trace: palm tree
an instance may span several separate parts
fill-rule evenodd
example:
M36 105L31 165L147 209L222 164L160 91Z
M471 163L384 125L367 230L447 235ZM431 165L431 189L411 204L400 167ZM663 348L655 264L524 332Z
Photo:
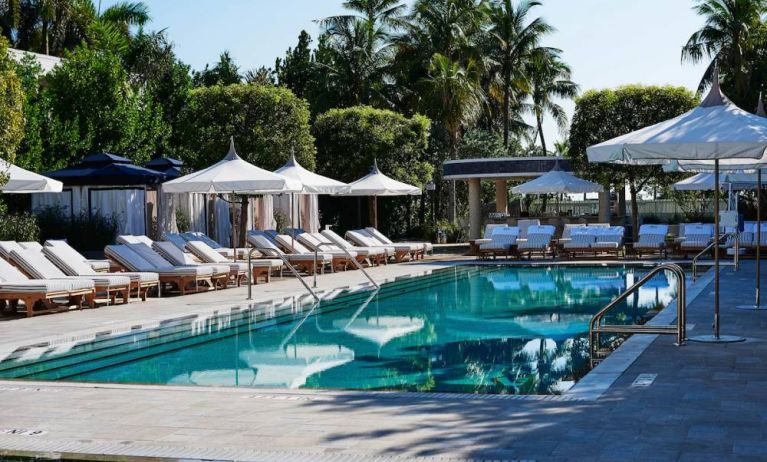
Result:
M548 153L543 130L543 120L547 114L553 117L561 131L567 130L568 118L564 109L556 103L555 98L574 98L578 92L578 85L571 80L571 69L559 58L560 50L550 48L540 50L528 64L528 73L531 85L531 96L533 112L535 117L538 135L544 155Z
M502 94L503 102L502 114L503 122L504 146L508 147L512 119L511 112L513 98L515 106L519 106L525 92L529 91L529 85L523 71L527 62L537 53L541 39L555 30L541 18L536 18L529 21L528 18L532 9L542 4L537 1L525 0L515 6L512 0L497 0L490 5L488 12L490 27L488 34L490 41L489 48L495 63L496 80Z
M749 82L751 78L752 64L757 60L758 48L763 48L765 28L763 19L767 11L767 0L699 0L693 9L706 20L704 26L692 34L682 51L682 61L698 63L706 59L712 59L698 87L701 92L712 79L714 67L717 63L723 73L731 82L733 89L731 95L736 102L752 104L752 101L745 101L749 92Z
M450 155L450 159L456 159L462 130L466 126L476 121L481 115L484 106L485 96L479 83L480 75L480 70L475 61L469 60L465 66L437 52L432 58L428 76L419 82L427 101L426 111L431 113L435 119L440 121L448 134ZM455 181L450 183L448 214L448 219L453 222L456 217L456 198Z
M318 21L325 30L324 36L320 39L323 53L318 53L317 63L326 75L326 86L334 93L340 105L368 104L373 101L386 105L386 99L383 95L384 77L393 55L391 44L392 33L404 24L403 16L405 5L396 0L349 0L344 3L344 7L358 13L331 17Z

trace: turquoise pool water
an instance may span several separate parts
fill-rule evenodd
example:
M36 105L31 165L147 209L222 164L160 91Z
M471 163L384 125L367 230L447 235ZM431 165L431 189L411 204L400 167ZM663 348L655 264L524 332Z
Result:
M587 371L588 356L587 334L589 317L648 271L642 267L604 266L593 267L573 266L525 267L467 266L441 270L427 276L409 278L384 285L379 291L342 292L316 306L298 305L292 300L241 308L229 314L203 319L194 316L169 321L158 327L83 341L27 349L0 361L0 377L45 380L211 386L393 390L475 393L552 394L564 392ZM676 290L672 277L660 274L625 303L610 322L645 322L652 313L673 300Z

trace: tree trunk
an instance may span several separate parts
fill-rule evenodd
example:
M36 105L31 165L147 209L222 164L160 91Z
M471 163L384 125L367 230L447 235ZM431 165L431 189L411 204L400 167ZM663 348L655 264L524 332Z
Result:
M240 214L239 227L239 234L237 240L237 245L240 247L245 247L248 219L249 201L248 197L243 195L241 198Z
M510 83L506 77L504 80L504 100L503 104L504 130L504 147L508 149L509 143L510 119Z
M449 185L448 210L448 219L451 223L455 223L457 216L457 201L456 184L455 180L450 180ZM457 159L457 155L459 136L458 130L461 128L456 128L449 133L450 139L450 159L453 160Z
M634 181L630 181L629 184L631 196L632 227L632 235L635 243L638 239L639 223L638 211L637 190L636 185Z
M540 135L541 144L544 156L545 154L546 156L548 152L547 149L544 134L542 124L542 119L541 115L536 117L538 127L539 137Z

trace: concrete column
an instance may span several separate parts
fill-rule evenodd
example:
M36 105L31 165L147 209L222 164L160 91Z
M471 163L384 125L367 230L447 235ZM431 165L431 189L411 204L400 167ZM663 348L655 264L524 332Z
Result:
M476 178L470 178L468 182L469 210L469 220L470 224L469 239L479 239L481 236L481 224L482 220L481 213L481 190L480 179Z
M610 222L611 215L610 210L610 194L609 190L607 191L599 193L599 222L605 223Z
M495 192L496 208L496 212L501 213L508 213L508 195L507 180L495 180Z

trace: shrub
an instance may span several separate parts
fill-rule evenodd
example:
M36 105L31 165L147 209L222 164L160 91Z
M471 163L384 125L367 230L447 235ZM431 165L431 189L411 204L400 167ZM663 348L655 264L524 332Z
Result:
M66 239L71 246L80 251L101 251L108 245L113 244L119 228L117 219L113 216L94 215L90 216L84 213L70 218L61 207L49 207L37 211L37 219L40 229L40 241L51 239Z
M39 241L40 237L40 229L36 217L28 213L22 214L0 214L0 220L1 225L0 228L0 240L5 241L18 241L22 242L29 241Z

